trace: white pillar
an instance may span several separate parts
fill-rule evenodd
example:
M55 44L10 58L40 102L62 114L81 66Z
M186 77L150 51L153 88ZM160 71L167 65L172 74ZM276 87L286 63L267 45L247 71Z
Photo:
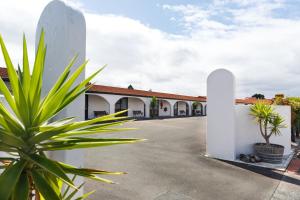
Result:
M84 17L82 13L66 5L62 1L55 0L48 4L43 11L40 17L36 33L36 47L37 47L41 30L43 28L45 32L45 42L47 46L47 53L45 63L45 70L43 80L43 94L47 94L47 93L72 58L78 53L78 58L73 68L73 71L81 64L85 61L86 49L86 26ZM83 150L73 150L71 151L60 151L52 152L51 157L76 166L83 166L84 163ZM82 95L71 104L67 108L60 112L57 118L71 117L75 116L77 120L84 120L85 97ZM77 80L75 84L80 83L85 77L84 71ZM78 177L77 177L75 184L78 184L84 180ZM80 196L82 193L78 192Z
M110 113L108 114L112 114L115 113L115 103L113 102L109 102L110 108L110 112L109 110Z
M188 102L189 110L188 116L192 116L192 102Z
M146 118L150 118L150 101L146 101L145 106L145 116Z
M171 111L171 117L174 117L174 105L176 102L177 101L171 100L169 101L170 105L171 109L170 107Z
M234 76L230 71L223 69L218 69L210 74L207 80L207 105L209 108L207 111L207 132L206 151L207 155L213 157L221 159L230 160L235 160L235 94L235 80Z

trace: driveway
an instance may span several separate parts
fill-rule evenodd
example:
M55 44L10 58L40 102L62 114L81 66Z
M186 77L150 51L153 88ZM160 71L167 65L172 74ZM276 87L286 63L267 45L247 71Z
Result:
M85 157L85 163L86 167L117 171L124 171L129 173L125 175L113 175L104 177L119 183L117 184L107 184L95 181L87 180L85 187L86 192L96 190L90 199L101 200L199 200L221 199L223 200L246 199L256 200L263 199L271 199L284 175L280 172L244 166L205 157L205 143L206 117L193 117L191 118L184 118L157 120L138 121L129 123L124 127L135 127L139 130L104 135L107 137L125 137L144 138L149 140L139 143L97 148L86 150Z

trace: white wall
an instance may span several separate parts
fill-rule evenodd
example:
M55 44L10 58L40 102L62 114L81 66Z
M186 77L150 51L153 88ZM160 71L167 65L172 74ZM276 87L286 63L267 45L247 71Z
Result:
M223 69L219 69L210 74L207 81L207 107L208 105L207 114L207 127L206 154L209 156L226 160L235 160L241 153L245 154L253 152L253 144L259 142L264 142L264 140L260 134L258 124L256 124L253 118L249 114L251 105L235 105L235 78L231 72ZM269 142L282 145L285 147L284 155L289 154L291 150L291 111L289 106L274 106L274 108L285 120L287 127L282 129L282 134L279 136L272 136Z
M222 159L229 160L235 160L235 107L234 109L235 101L235 79L233 75L230 71L223 69L218 69L210 74L207 80L207 107L208 105L207 114L207 127L206 152L209 156Z
M170 103L165 100L159 100L159 116L171 116L171 108ZM167 111L164 111L164 108L167 108ZM161 105L161 101L162 103L162 108Z
M236 139L236 157L238 157L241 153L246 154L253 153L253 144L259 142L265 142L259 131L259 125L254 121L253 117L249 115L250 107L251 105L235 105L236 119L236 129L235 133ZM291 151L291 130L290 123L291 111L289 106L274 106L275 110L285 119L286 128L281 129L281 135L277 136L271 136L270 141L271 143L283 145L285 147L284 154L289 154Z
M108 102L104 99L101 97L93 95L88 95L88 118L94 118L94 111L106 111L109 115L110 111L110 106Z
M141 111L144 115L144 102L141 100L137 98L130 98L129 96L128 101L128 115L129 117L133 117L133 111Z
M43 28L45 32L45 43L47 47L47 51L45 61L45 66L43 80L43 86L42 91L43 95L47 94L65 68L76 54L78 54L77 60L71 69L73 73L77 68L80 65L85 61L86 51L86 25L84 16L81 12L68 6L63 2L55 0L57 1L51 1L44 9L39 19L36 31L36 36L35 45L37 50L37 48L41 31ZM74 100L74 101L58 114L57 118L60 118L73 116L80 120L84 120L85 111L84 110L84 94L82 94ZM78 84L85 79L85 71L83 71L73 85Z

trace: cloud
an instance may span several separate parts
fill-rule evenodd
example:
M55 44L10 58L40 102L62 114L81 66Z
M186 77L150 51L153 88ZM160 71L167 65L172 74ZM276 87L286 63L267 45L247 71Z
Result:
M186 5L162 5L162 12L173 12L174 16L169 20L178 24L183 30L182 35L176 35L152 28L136 19L115 15L103 15L86 10L84 5L77 1L72 1L73 6L83 11L86 18L87 28L87 57L90 61L87 70L87 75L104 64L109 65L95 81L100 84L127 87L130 83L135 88L192 95L206 95L206 79L209 73L218 68L227 68L235 74L237 79L237 89L239 97L248 96L260 92L272 97L277 91L290 95L299 95L300 91L297 87L300 83L298 77L300 73L299 63L300 45L297 41L300 33L300 21L296 18L278 17L278 10L285 9L286 4L282 1L249 1L245 0L223 1L216 0L206 6ZM14 62L21 61L21 38L23 30L29 38L32 58L35 28L40 14L47 1L37 2L35 7L25 5L24 1L1 1L0 6L3 10L0 14L0 31L14 56ZM0 58L0 65L4 63ZM12 5L18 2L18 6Z

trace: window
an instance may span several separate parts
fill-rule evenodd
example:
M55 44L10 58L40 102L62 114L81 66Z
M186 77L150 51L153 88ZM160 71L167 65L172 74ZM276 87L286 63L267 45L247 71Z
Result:
M118 112L123 110L127 110L128 108L128 98L126 97L124 98L122 98L116 102L115 107L115 112ZM126 112L121 115L119 116L128 116L128 112Z

